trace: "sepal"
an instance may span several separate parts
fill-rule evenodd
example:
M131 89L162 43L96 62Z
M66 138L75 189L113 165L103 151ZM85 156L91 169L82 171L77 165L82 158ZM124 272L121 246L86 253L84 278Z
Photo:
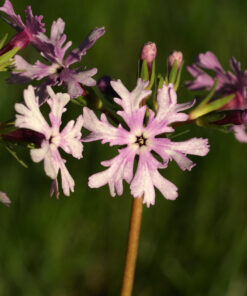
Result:
M14 62L12 59L17 52L18 52L20 48L18 47L16 47L11 50L0 56L0 72L5 71L9 70L8 69L8 67L12 66Z

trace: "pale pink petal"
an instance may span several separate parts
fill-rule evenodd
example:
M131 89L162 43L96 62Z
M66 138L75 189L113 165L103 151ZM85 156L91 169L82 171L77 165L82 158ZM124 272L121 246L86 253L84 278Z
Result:
M153 183L151 174L153 174L148 165L148 161L150 161L150 158L146 159L146 157L140 154L137 170L135 174L134 178L131 183L130 187L132 196L140 199L143 195L143 203L147 203L146 204L148 208L151 205L149 204L154 205L155 201L155 192L154 185Z
M34 65L30 64L24 59L21 56L17 55L14 58L14 63L15 69L14 67L13 75L10 79L10 82L15 83L17 82L22 83L22 79L25 83L24 79L28 79L32 80L35 79L39 80L52 74L56 73L58 66L59 65L47 65L42 63L38 60L36 61Z
M49 114L49 116L53 129L54 129L58 130L61 124L61 119L62 115L66 110L65 106L70 100L70 98L68 94L64 93L59 93L55 94L51 87L47 86L47 91L50 97L51 98L47 101L49 105L51 110Z
M59 198L59 193L60 195L59 191L57 178L53 180L51 185L50 192L50 197L54 196L53 195L54 193L57 199Z
M60 165L60 169L62 181L62 185L63 193L67 196L71 195L70 194L70 192L74 192L74 186L75 184L73 179L69 173L65 165L63 161Z
M165 118L162 120L156 120L155 113L151 110L149 110L149 117L148 122L146 128L147 131L154 136L164 133L169 133L174 131L174 129L173 127L166 125L168 124Z
M112 145L123 145L128 143L128 141L129 133L119 125L118 128L115 127L110 124L107 119L105 115L106 114L102 114L100 120L97 117L93 111L86 107L84 107L83 110L83 119L84 123L83 126L91 132L89 135L84 138L83 137L83 141L87 142L99 140L102 140L102 143L106 143L109 142L111 146Z
M59 168L62 162L63 162L61 157L55 145L49 145L49 142L45 141L41 144L41 148L36 149L32 149L30 152L32 160L35 162L39 162L43 160L44 160L44 169L46 173L51 179L55 179L57 176Z
M147 98L151 93L151 90L147 90L145 89L148 85L149 82L138 79L136 88L131 92L128 91L120 80L110 82L114 90L118 93L121 98L115 98L114 101L121 106L123 110L126 114L125 118L126 122L129 126L130 123L131 115L135 110L138 110L143 99Z
M43 134L48 138L50 135L50 128L40 111L39 106L39 102L38 97L35 97L34 88L30 86L25 90L24 91L24 99L26 106L24 104L16 103L15 105L15 109L18 114L16 116L15 126L17 127L30 129L39 132Z
M178 113L179 106L177 103L177 95L174 89L174 88L173 84L169 84L168 86L164 85L163 88L162 88L158 90L157 103L158 103L157 114L155 120L158 121L163 121L167 124L178 121L185 121L188 119L188 115L184 113ZM184 108L184 104L182 108L183 110Z
M81 131L83 123L83 119L81 114L77 119L77 121L72 120L69 122L67 124L64 128L60 134L61 138L59 146L60 146L66 153L74 155L72 156L79 159L83 157L82 156L83 146L81 142Z
M234 132L235 138L240 142L247 143L247 139L246 126L244 125L236 125L232 127L232 129Z
M47 153L49 153L49 142L47 141L43 141L42 145L41 143L41 148L33 149L30 150L30 154L33 161L37 163L43 161Z
M6 206L9 207L11 203L11 201L7 195L6 193L0 191L0 202Z
M162 194L166 199L170 200L174 200L176 199L178 195L177 190L178 190L176 186L171 182L164 178L158 171L159 170L154 170L152 173L152 180L154 185Z
M167 180L159 174L158 169L164 167L157 160L153 158L151 154L147 153L141 153L140 156L136 173L134 178L131 183L130 187L132 195L139 198L143 195L143 203L147 204L147 207L154 205L155 201L155 187L160 190L164 197L167 199L173 200L177 198L177 187L169 181Z
M121 116L125 121L133 132L134 130L139 129L143 129L143 125L146 112L146 106L144 106L136 110L135 110L129 115L123 111L117 111L117 114Z
M89 182L88 184L90 188L98 188L107 184L108 183L110 190L111 196L115 196L116 194L121 195L123 192L123 180L125 180L128 184L131 180L133 175L133 167L135 155L134 151L128 148L123 149L119 150L119 155L112 159L101 163L103 165L109 167L109 168L102 172L93 175L89 178Z
M205 156L209 151L208 139L194 138L186 141L180 142L173 142L168 139L158 138L154 140L154 150L157 154L161 156L165 164L166 163L171 160L174 159L182 170L190 170L196 165L186 157L186 154L190 154L194 155Z
M208 139L197 138L193 138L182 142L171 142L164 148L168 150L170 145L170 149L174 150L187 154L202 156L208 155L209 149Z
M166 153L167 154L171 157L170 158L175 160L175 161L183 171L186 170L190 171L196 164L194 163L187 157L183 153L171 150L167 150Z
M63 59L66 52L68 48L72 45L71 41L65 43L66 39L66 35L64 34L63 34L65 26L65 22L60 18L56 21L53 21L51 29L50 37L49 38L45 35L43 34L39 34L39 37L41 41L40 46L41 44L41 53L44 57L44 58L53 63L56 63L62 66L63 66Z

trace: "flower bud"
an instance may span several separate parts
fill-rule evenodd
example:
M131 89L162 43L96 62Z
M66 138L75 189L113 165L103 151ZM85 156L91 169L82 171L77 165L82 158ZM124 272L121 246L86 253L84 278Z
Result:
M218 125L223 125L230 124L237 125L246 124L247 122L247 110L232 110L230 111L223 111L222 114L224 114L224 118L217 121L211 123Z
M152 64L156 57L157 51L156 44L152 42L147 42L142 48L141 50L140 57L141 60L145 60L147 63L148 68L149 72L150 73L152 69Z
M32 143L39 147L40 147L42 142L45 138L44 135L38 132L23 128L22 128L15 130L7 134L2 134L1 137L4 141L15 142L19 142Z
M242 95L238 92L236 92L234 98L231 100L220 109L223 110L228 110L243 109L244 103L245 105L245 100L244 100Z
M168 57L168 65L169 71L171 70L175 61L177 61L177 69L179 70L181 66L183 59L183 53L179 51L173 51L173 53L172 51Z
M103 94L109 96L114 97L118 97L118 94L115 92L110 83L112 80L113 79L109 76L105 75L98 79L97 84L98 87Z
M18 47L21 49L25 48L31 41L31 37L29 33L25 30L23 30L15 35L0 51L0 56L9 51L13 49Z

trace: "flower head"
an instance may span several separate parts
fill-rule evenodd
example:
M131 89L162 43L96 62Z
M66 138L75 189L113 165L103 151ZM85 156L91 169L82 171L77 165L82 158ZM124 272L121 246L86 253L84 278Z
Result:
M204 54L199 54L194 65L186 67L195 80L186 82L187 87L192 90L209 90L213 85L216 79L218 79L218 84L216 90L216 96L225 96L229 94L235 94L234 98L220 109L227 110L243 110L247 108L247 71L242 71L240 62L239 62L233 57L230 61L230 65L233 72L229 71L225 71L222 67L217 58L213 53L208 51ZM237 140L241 142L247 142L246 126L247 125L243 124L235 125L231 128L234 133ZM214 77L208 74L205 70L210 70L214 72Z
M33 16L32 10L30 6L28 6L25 12L26 16L26 23L23 22L20 16L16 14L10 1L9 0L5 0L4 5L0 7L0 11L4 13L4 15L1 15L2 19L12 26L12 27L18 31L17 35L15 35L11 41L0 51L0 55L13 48L18 46L22 49L30 43L36 47L40 49L40 34L45 32L44 24L42 22L43 16Z
M246 91L247 85L247 71L242 72L240 63L233 57L230 61L230 65L233 72L229 71L225 71L222 67L217 58L213 53L208 51L204 54L199 54L194 65L186 67L195 80L186 82L187 87L192 90L209 90L213 85L216 79L218 79L218 83L216 91L216 94L221 95L225 95L235 93L236 95L225 107L224 109L242 109L247 107L247 95ZM214 72L214 77L208 74L205 70L210 70Z
M83 55L85 55L88 49L103 35L105 31L104 27L94 29L86 38L79 47L73 50L65 57L66 52L73 42L70 41L65 44L66 36L64 33L65 23L60 17L58 20L53 22L51 29L50 38L43 34L39 35L41 40L40 45L40 51L45 60L51 63L50 65L44 64L38 60L34 65L31 65L20 56L15 56L15 67L16 71L11 78L11 83L27 83L34 79L39 80L46 78L37 89L41 102L42 103L47 99L48 95L46 88L48 85L52 86L65 84L71 98L76 98L84 94L84 90L82 85L90 86L94 86L97 82L91 77L97 73L97 68L82 71L80 68L75 68L71 69L70 66L75 63L80 61Z
M16 127L28 129L35 131L45 136L41 143L41 147L39 148L32 149L30 153L33 161L38 162L44 160L44 168L47 175L56 182L59 171L61 172L62 184L62 188L65 195L69 195L70 191L74 192L74 182L65 165L65 161L61 156L58 149L61 148L67 153L78 159L82 158L82 153L83 147L81 141L81 130L83 122L82 116L79 116L76 121L72 120L68 122L66 126L60 131L60 127L62 123L62 115L66 110L65 106L69 102L70 98L68 94L59 93L55 94L49 86L47 89L49 96L48 103L50 107L49 117L51 125L47 123L39 109L39 100L35 95L33 86L29 86L24 92L24 97L25 105L20 103L15 104L15 109L17 113L15 123Z
M185 156L191 154L203 156L207 154L209 149L207 140L194 138L183 142L172 142L169 138L158 137L165 133L169 133L175 130L169 125L174 122L183 121L188 120L188 115L180 112L190 107L188 104L177 104L177 97L172 84L165 85L159 91L157 98L158 107L156 115L149 108L149 118L147 124L143 125L146 112L146 106L139 107L142 100L151 94L151 90L146 90L148 83L139 79L136 87L131 93L127 90L120 80L111 82L113 89L118 93L119 97L114 99L117 104L123 109L118 112L128 126L125 128L121 125L115 127L110 124L103 113L99 121L93 111L85 107L83 113L84 127L92 132L83 141L89 141L102 140L102 143L106 143L122 146L117 156L110 160L101 163L108 169L89 177L89 186L92 188L98 188L108 183L112 196L123 194L123 180L130 184L131 192L133 196L139 198L144 195L143 201L148 206L155 203L155 186L167 199L174 200L177 196L177 187L161 175L158 170L167 167L170 160L174 159L182 170L190 170L195 164ZM133 175L134 161L138 157L138 165L135 173ZM158 154L163 161L158 161L154 154Z

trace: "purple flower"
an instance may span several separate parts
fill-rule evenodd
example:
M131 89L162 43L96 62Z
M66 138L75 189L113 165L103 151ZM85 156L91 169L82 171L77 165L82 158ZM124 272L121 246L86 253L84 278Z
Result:
M83 147L81 141L81 130L83 122L82 116L79 116L76 121L72 120L68 122L61 132L60 127L62 122L61 118L63 113L66 111L65 105L69 102L70 98L68 94L59 93L55 94L51 88L47 86L47 90L50 97L47 101L50 107L49 117L51 124L51 126L47 123L40 111L38 97L35 96L34 89L31 85L24 92L24 97L25 105L20 103L15 104L15 109L17 113L15 123L16 127L33 130L45 136L41 144L41 147L36 149L32 149L30 153L33 161L38 162L44 160L44 170L49 177L54 180L52 186L57 182L57 178L59 171L61 172L62 184L62 188L65 195L69 195L70 191L74 192L74 182L65 165L65 161L61 156L58 149L61 148L67 153L78 159L82 158L82 153Z
M12 27L18 31L17 35L15 35L12 39L5 47L1 49L0 54L1 55L15 47L19 46L21 49L25 47L30 43L39 49L40 47L40 39L39 34L45 32L44 23L43 25L42 20L43 16L33 16L32 10L30 6L28 6L25 12L26 16L26 24L24 24L20 16L16 14L10 1L9 0L5 0L4 6L0 7L0 11L4 13L6 16L1 15L2 19L12 26Z
M242 72L240 63L233 57L230 61L230 65L233 72L229 71L225 71L220 64L216 56L212 53L208 51L204 54L199 54L196 60L195 64L187 67L189 72L196 80L186 82L187 87L192 90L209 90L213 85L216 79L218 79L218 84L216 90L216 95L225 95L235 93L236 95L228 104L224 106L224 109L243 109L247 107L247 95L246 91L247 83L247 71ZM214 76L209 75L205 70L210 70L214 72Z
M27 83L34 79L39 80L46 78L43 82L37 89L37 93L39 96L42 104L46 100L48 95L46 89L48 85L52 86L65 84L68 92L71 98L76 98L84 94L84 90L81 84L88 86L94 86L97 82L91 77L97 73L97 69L95 68L88 70L81 71L80 67L71 69L70 66L75 63L80 61L83 55L85 55L88 49L103 35L105 31L104 27L94 29L86 38L79 47L73 50L65 58L65 53L71 45L71 41L65 43L66 39L66 35L64 33L65 22L60 18L58 20L53 22L51 29L50 38L41 33L39 36L41 40L40 49L42 56L51 63L50 66L39 61L32 65L27 62L20 56L15 56L15 67L16 71L11 78L11 83Z
M186 82L187 87L192 90L208 90L212 87L217 77L218 83L216 90L216 96L225 96L234 93L235 95L233 99L221 108L223 110L243 110L247 108L247 94L246 90L247 86L247 71L242 71L240 62L239 62L233 57L230 61L230 65L233 72L229 71L225 71L220 64L216 56L212 53L208 51L204 54L199 54L194 65L186 67L195 80ZM241 142L247 142L247 135L245 131L246 125L243 124L239 125L235 125L231 128L235 134L236 139ZM208 74L205 70L210 70L214 72L214 77Z
M84 127L92 132L83 141L89 141L102 140L102 143L109 143L111 146L118 145L122 146L117 156L110 160L102 162L102 165L109 168L99 173L95 174L89 178L89 186L92 188L98 188L108 183L110 190L112 196L123 194L123 180L130 184L131 193L134 197L139 198L144 195L143 201L148 207L155 202L155 186L167 199L174 200L177 196L177 187L161 175L157 169L167 168L169 160L174 159L182 170L190 170L195 164L185 156L191 154L203 156L207 154L209 150L207 139L199 139L195 138L182 142L173 142L169 139L160 137L163 133L169 133L174 131L173 127L169 126L172 122L184 121L188 119L188 115L184 113L178 113L190 107L187 103L183 104L177 104L177 96L172 84L165 85L159 91L157 98L158 109L156 115L149 108L149 119L145 126L144 121L147 106L140 107L141 101L151 94L151 90L145 90L149 82L144 82L139 78L136 88L131 92L127 90L120 80L111 82L112 87L118 94L120 98L115 98L114 101L124 109L117 112L124 120L127 126L125 129L121 124L117 127L112 126L107 120L106 116L102 113L100 121L93 112L85 106L83 113ZM134 161L138 155L138 163L136 171L133 176ZM154 154L158 154L163 161L158 161Z

